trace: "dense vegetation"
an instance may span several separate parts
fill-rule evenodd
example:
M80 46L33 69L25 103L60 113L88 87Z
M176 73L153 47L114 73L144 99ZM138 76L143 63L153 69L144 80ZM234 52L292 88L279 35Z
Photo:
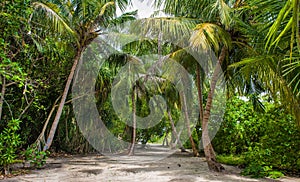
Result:
M98 111L107 128L116 136L131 143L129 154L134 156L134 144L138 141L143 144L165 140L169 140L170 147L192 148L195 157L204 152L211 170L221 171L222 167L217 161L244 167L243 174L257 177L270 176L275 178L285 174L300 174L300 168L300 43L299 22L300 8L300 0L183 0L179 1L167 0L156 0L154 4L171 18L149 18L140 22L143 28L154 32L156 27L163 23L163 31L167 31L169 35L175 35L179 32L194 32L188 39L191 49L213 50L224 74L226 93L226 110L219 130L212 142L208 142L210 112L218 76L217 68L209 75L204 74L206 68L202 68L184 49L172 44L162 43L159 36L151 40L137 40L126 45L116 54L106 59L98 73L95 89L95 96ZM0 4L0 90L0 167L5 173L9 173L9 166L18 159L25 159L37 166L43 165L48 151L54 152L83 153L96 152L81 133L74 114L70 89L80 56L93 40L105 33L110 27L136 19L136 12L128 12L116 17L116 7L125 10L131 3L127 0L112 2L104 0L72 1L47 0L43 1L21 0L8 1L2 0ZM134 61L134 56L142 56L156 53L173 58L187 70L195 83L198 96L194 101L199 109L198 122L191 132L188 128L186 133L192 135L186 143L181 143L173 126L177 124L181 114L185 115L187 126L189 113L180 112L180 108L185 106L187 101L181 98L185 95L177 90L176 86L163 79L153 78L148 86L143 79L137 81L131 91L132 96L129 107L140 117L146 117L150 114L149 101L155 95L161 95L166 100L167 110L159 123L147 129L136 128L136 122L133 116L132 126L127 126L115 111L111 99L111 91L116 75L127 62Z

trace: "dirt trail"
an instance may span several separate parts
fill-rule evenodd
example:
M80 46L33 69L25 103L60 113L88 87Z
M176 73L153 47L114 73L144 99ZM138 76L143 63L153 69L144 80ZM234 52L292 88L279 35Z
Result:
M270 181L278 181L280 180L262 179L254 179L243 177L239 175L240 169L230 166L225 166L227 172L221 173L217 173L209 171L204 158L199 158L191 157L191 153L185 153L177 152L161 160L153 162L153 157L158 157L167 152L166 148L164 148L157 146L152 146L143 150L138 150L136 157L125 157L114 158L96 155L82 156L75 156L67 158L52 158L48 160L46 168L41 170L34 170L29 174L24 175L9 179L2 180L4 181L26 181L51 181L74 182L89 181L112 182L173 182L192 182L196 181L219 182L238 182L243 181L247 182ZM292 178L284 178L279 181L289 182L296 181L300 182L300 179ZM149 161L145 160L141 163L141 159L148 159Z

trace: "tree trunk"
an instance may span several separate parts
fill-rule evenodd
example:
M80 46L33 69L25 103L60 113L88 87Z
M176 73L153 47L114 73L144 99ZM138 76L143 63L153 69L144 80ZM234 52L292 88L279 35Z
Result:
M4 100L4 97L6 89L6 80L5 76L3 76L2 85L1 93L0 100L0 120L1 122L2 114ZM1 75L0 78L1 80Z
M198 151L196 147L193 139L192 134L190 127L190 122L188 114L187 106L186 102L186 98L184 93L181 93L181 96L183 100L184 113L185 117L186 125L189 138L189 139L191 143L193 154L196 157L200 156L199 155Z
M136 102L135 104L136 98L136 94L137 90L138 89L134 88L132 94L132 106L133 114L132 112L133 120L133 124L132 129L133 127L132 132L131 143L128 154L130 156L134 155L135 144L136 136Z
M199 112L199 120L196 126L197 134L199 142L200 141L202 137L200 132L201 124L203 120L204 111L203 110L203 95L202 90L201 77L200 66L201 65L197 64L196 69L196 82L197 80L196 84L198 96Z
M77 52L75 57L74 58L74 62L67 80L62 96L57 112L54 120L51 127L50 132L47 139L46 143L43 149L43 151L45 151L49 149L53 141L54 136L60 119L65 103L68 93L71 83L73 79L74 75L76 69L83 49L79 49Z
M178 134L177 133L174 122L172 117L171 112L172 111L168 110L168 116L171 124L172 130L172 132L175 137L177 142L178 142L179 146L182 151L185 151L184 146L183 148L182 142L181 142ZM175 145L174 147L176 147L176 142Z
M227 51L226 47L223 47L214 71L211 82L206 105L205 111L203 116L202 127L202 136L204 151L207 162L209 169L217 172L221 172L224 168L221 164L216 161L216 156L212 145L210 139L208 129L208 124L209 118L211 113L210 113L212 105L213 97L217 81L218 81L219 75L221 71L221 65L224 59L225 59L226 51Z
M198 98L199 109L200 119L201 123L203 120L203 113L204 115L203 108L203 95L202 91L201 78L200 68L199 64L197 64L196 71L197 80L197 84Z

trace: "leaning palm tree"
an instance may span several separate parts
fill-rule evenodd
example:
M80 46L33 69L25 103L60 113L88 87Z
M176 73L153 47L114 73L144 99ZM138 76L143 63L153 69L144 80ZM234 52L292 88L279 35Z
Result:
M68 37L70 41L73 45L74 55L72 59L73 65L70 71L56 114L45 145L43 150L47 150L51 146L56 129L61 116L71 83L76 69L81 56L86 47L99 35L103 33L105 28L110 24L115 16L116 8L116 4L122 9L124 10L129 1L127 0L110 1L106 0L91 0L87 1L83 0L66 1L52 0L47 0L43 1L36 1L31 4L35 10L33 18L40 16L36 20L48 24L53 32L61 36L63 35ZM133 14L126 14L124 18L130 19L134 18Z

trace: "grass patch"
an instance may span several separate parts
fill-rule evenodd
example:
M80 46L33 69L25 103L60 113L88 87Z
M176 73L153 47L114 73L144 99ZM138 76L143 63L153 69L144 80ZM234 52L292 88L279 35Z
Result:
M238 166L244 166L246 163L243 157L244 156L240 156L228 155L230 156L222 155L217 155L216 158L218 162L229 165Z

